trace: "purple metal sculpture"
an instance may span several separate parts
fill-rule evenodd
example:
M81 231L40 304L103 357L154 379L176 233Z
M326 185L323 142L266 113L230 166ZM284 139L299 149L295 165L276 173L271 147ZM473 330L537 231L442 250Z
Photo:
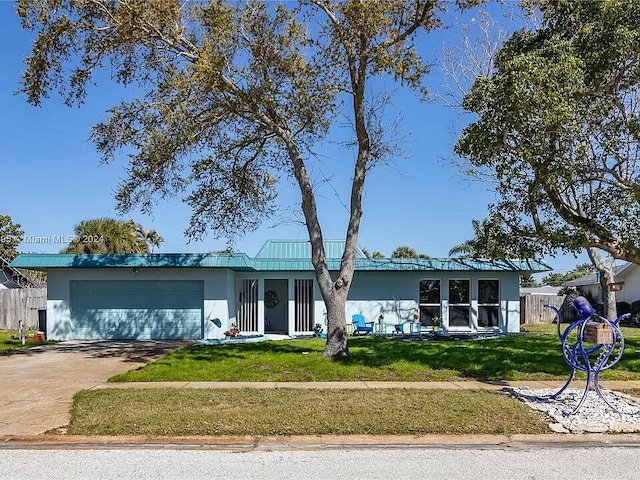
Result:
M577 413L583 405L592 386L602 400L611 408L617 412L616 408L612 406L603 394L599 382L599 376L601 372L614 366L620 359L623 353L625 344L623 335L618 325L622 319L627 318L631 314L625 314L612 321L598 315L586 298L579 296L572 301L581 318L571 324L561 333L561 311L553 305L544 305L555 311L557 318L557 334L561 343L563 358L572 369L568 380L562 388L549 398L554 399L561 395L573 380L577 371L584 371L587 377L585 389L581 399L570 415ZM598 336L585 338L585 332L588 328L590 332L601 328L608 334L604 340ZM575 343L570 343L570 334L575 331L578 335L571 339Z

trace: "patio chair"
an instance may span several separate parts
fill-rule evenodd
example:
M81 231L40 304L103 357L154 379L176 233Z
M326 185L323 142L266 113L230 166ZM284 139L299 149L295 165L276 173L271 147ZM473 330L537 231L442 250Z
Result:
M404 327L407 322L403 322L394 325L394 333L397 334L404 334L405 332Z
M373 330L374 322L366 322L364 316L360 314L353 314L352 317L353 328L354 328L353 334L357 335L361 333L368 334L372 334Z

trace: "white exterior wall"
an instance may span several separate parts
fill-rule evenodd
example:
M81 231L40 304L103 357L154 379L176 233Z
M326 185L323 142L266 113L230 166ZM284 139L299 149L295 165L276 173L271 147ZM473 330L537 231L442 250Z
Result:
M224 337L223 333L227 326L230 313L227 299L229 295L228 290L228 274L226 270L186 268L138 268L134 275L131 268L64 268L64 269L48 269L47 308L47 332L59 332L50 339L62 340L71 339L72 330L70 310L69 286L71 280L119 280L123 281L136 280L200 280L204 281L204 324L205 338L217 338ZM217 328L210 320L218 317L222 323L222 328Z
M69 284L70 280L204 280L204 337L209 339L224 338L224 333L236 319L237 306L236 283L238 279L258 279L258 332L244 332L264 334L264 279L288 279L288 333L292 335L312 333L295 331L294 283L296 279L312 279L314 286L314 323L322 324L326 333L326 309L313 272L235 272L223 269L191 268L139 268L134 276L131 268L63 268L48 270L47 331L64 332L55 339L69 339L72 331L70 314ZM376 321L380 314L384 315L385 323L392 324L411 321L413 312L418 309L419 283L420 279L441 279L443 328L448 329L448 280L453 279L469 279L471 283L471 331L476 331L477 300L477 279L500 279L500 330L507 332L518 332L520 327L518 272L382 272L356 272L346 306L347 322L356 313L363 314L368 321ZM210 320L217 318L221 321L221 328L216 327ZM637 279L640 284L640 274Z
M631 265L625 270L629 270L623 279L624 283L624 289L620 292L616 292L617 301L624 301L630 304L637 300L640 300L640 268L635 265Z
M503 332L520 332L519 279L518 273L506 272L478 272L460 271L458 272L386 272L382 274L377 272L356 272L347 303L347 316L348 322L353 314L361 314L369 321L377 321L380 314L384 315L384 323L393 324L412 321L412 314L418 310L419 294L419 282L423 279L437 279L441 280L442 314L444 330L448 329L448 282L452 279L468 279L471 283L471 331L477 331L477 280L500 280L500 327Z

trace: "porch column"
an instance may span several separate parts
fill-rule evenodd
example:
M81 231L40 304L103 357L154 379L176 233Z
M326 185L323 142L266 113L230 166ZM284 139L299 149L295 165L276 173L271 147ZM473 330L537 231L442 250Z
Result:
M265 280L261 278L257 278L258 298L258 313L257 324L258 334L264 335L265 331L265 323L264 319L265 317L264 296L265 286L264 288Z
M288 278L288 330L287 334L291 336L297 333L295 330L295 279L292 278Z

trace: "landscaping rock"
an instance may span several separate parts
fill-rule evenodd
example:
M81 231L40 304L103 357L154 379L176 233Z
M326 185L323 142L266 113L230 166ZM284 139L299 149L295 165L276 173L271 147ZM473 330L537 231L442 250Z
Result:
M640 432L640 403L631 397L611 391L606 390L603 392L613 407L618 410L617 412L611 408L599 397L595 391L590 391L581 409L575 414L570 414L578 404L583 394L583 390L573 389L568 389L559 397L555 399L549 398L558 390L546 389L512 388L504 388L506 393L522 401L531 408L543 412L555 421L548 425L554 433L625 433Z
M561 423L550 423L549 426L552 432L557 433L570 433L570 431L564 427Z

